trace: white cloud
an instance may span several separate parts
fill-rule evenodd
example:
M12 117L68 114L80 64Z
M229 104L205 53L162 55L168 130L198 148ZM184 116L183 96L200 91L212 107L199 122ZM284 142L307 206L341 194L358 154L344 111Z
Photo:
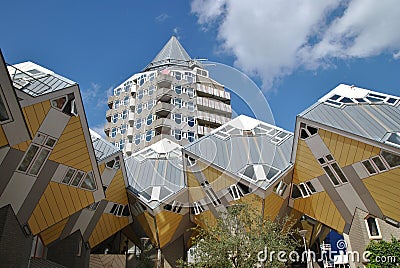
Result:
M91 83L90 87L83 90L81 90L81 93L84 104L87 108L89 106L95 108L105 108L107 104L107 97L111 96L113 93L113 88L108 88L105 93L100 84L92 82Z
M179 27L175 27L174 29L173 27L173 33L176 37L178 39L182 38L180 36L180 28Z
M159 16L155 17L155 20L160 23L162 23L166 20L170 18L170 16L168 14L164 13L160 14Z
M104 126L106 125L106 122L103 123L92 127L91 128L92 130L98 134L103 138L107 138L106 137L104 130Z
M400 24L400 6L396 0L353 0L343 1L329 0L325 1L303 0L252 0L242 1L220 0L193 0L191 7L193 13L197 15L199 24L205 27L217 27L219 40L224 51L232 54L236 57L235 65L250 74L260 76L263 82L263 88L270 89L275 81L299 68L315 69L329 66L332 59L364 58L384 53L391 54L395 58L400 57L398 53L400 46L400 32L397 28Z

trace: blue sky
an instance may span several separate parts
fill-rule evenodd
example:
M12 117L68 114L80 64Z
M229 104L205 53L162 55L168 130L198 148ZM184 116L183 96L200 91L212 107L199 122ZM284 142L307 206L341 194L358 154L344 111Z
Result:
M147 65L172 35L176 35L192 58L202 58L234 66L253 77L262 90L268 101L278 126L293 131L295 118L298 114L340 83L345 83L400 96L400 30L400 5L394 1L384 0L322 1L317 4L313 1L263 1L259 0L239 1L220 0L160 1L7 1L2 4L2 25L0 29L0 47L7 62L11 64L31 60L79 83L90 127L100 129L105 122L106 101L111 89ZM232 107L240 113L242 106Z

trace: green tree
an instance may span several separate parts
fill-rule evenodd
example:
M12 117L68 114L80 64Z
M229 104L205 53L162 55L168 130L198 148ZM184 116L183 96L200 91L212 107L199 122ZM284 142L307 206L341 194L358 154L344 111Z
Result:
M391 241L387 241L381 240L377 242L372 240L368 245L366 250L370 252L369 258L370 262L368 263L367 267L372 268L378 268L400 267L400 241L393 237Z
M215 224L205 223L206 228L202 228L198 226L194 228L194 232L198 234L192 238L195 246L194 255L195 263L190 263L178 262L178 266L183 267L202 267L225 268L229 267L236 268L246 268L253 267L259 263L259 256L262 258L266 257L262 267L286 267L289 262L283 262L278 260L277 253L280 251L285 252L287 259L289 253L297 247L298 243L294 236L296 231L293 230L288 218L283 219L279 221L264 220L262 216L253 211L249 205L244 204L228 207L227 212L220 215ZM271 261L269 256L272 251L277 252ZM267 250L267 258L265 255L265 247Z

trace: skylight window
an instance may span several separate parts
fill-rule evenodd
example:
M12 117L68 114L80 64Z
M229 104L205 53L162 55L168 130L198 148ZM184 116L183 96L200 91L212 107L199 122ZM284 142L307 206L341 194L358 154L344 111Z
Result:
M264 180L271 181L279 175L280 171L280 170L265 164L256 164L254 165L250 165L246 167L242 173L245 176L253 180L254 181Z
M386 142L387 143L389 143L398 147L400 147L400 132L393 132L395 133L390 133L390 134L387 139Z
M386 95L387 94L368 93L368 95L362 98L353 98L341 96L337 94L333 95L328 99L324 102L332 106L340 108L344 107L346 105L367 104L379 104L383 103L388 104L393 106L397 104L399 100L399 98L394 97Z

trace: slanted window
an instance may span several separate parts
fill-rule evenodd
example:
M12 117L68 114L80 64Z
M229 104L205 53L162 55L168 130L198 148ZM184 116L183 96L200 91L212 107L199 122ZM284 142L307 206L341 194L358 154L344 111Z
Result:
M182 203L177 201L173 201L172 204L168 204L164 206L164 209L167 210L177 213L180 213L182 209L183 205Z
M3 95L3 93L0 89L0 122L5 122L11 119L10 113L8 107L6 104L5 99Z
M229 186L229 192L233 199L234 200L239 200L243 195L239 189L236 184Z
M382 237L377 219L375 217L369 216L365 219L365 221L368 233L369 238L372 239L381 239Z
M56 99L51 100L51 103L52 107L56 108L60 110L63 110L67 102L67 97L66 96Z
M191 165L191 167L195 165L196 163L196 159L192 158L193 157L188 156L187 160L188 158L188 163L190 167Z
M274 188L274 192L278 195L282 197L284 194L286 190L288 185L283 181L280 181Z
M302 197L302 193L299 188L296 184L293 184L292 186L292 190L291 197L292 199L296 199Z
M43 167L47 159L55 145L57 141L56 139L50 136L38 132L30 145L28 149L25 153L23 158L20 164L17 169L19 171L30 175L37 176Z
M194 202L193 205L194 213L195 215L199 215L200 213L204 211L204 209L201 203L199 202Z
M383 151L382 150L381 155L389 166L391 167L389 168L394 168L400 166L400 156L386 151Z
M74 178L71 183L72 186L76 186L77 187L80 183L85 174L83 174L85 173L81 171L77 171L74 177Z
M400 147L400 132L396 132L394 133L390 133L388 137L385 142L391 144L395 146Z
M64 176L63 181L62 179L62 183L69 184L71 181L74 175L76 170L71 168L69 168Z
M375 168L369 160L364 160L366 161L362 161L363 166L364 166L370 175L376 174L378 172L375 169Z
M300 123L300 138L303 139L303 140L316 135L318 134L318 128L308 125L307 125L304 123Z
M320 163L326 174L329 178L335 187L340 185L348 182L347 178L340 167L339 166L334 158L331 154L328 154L323 157L319 158L318 159L319 164Z
M82 182L80 186L81 188L89 190L96 190L96 184L94 176L92 171L91 171L87 173L86 176Z
M372 162L373 162L380 172L386 171L388 169L383 162L379 156L377 156L372 158L371 157Z
M106 167L112 169L119 169L120 167L119 157L114 158L116 159L111 160L106 163Z

